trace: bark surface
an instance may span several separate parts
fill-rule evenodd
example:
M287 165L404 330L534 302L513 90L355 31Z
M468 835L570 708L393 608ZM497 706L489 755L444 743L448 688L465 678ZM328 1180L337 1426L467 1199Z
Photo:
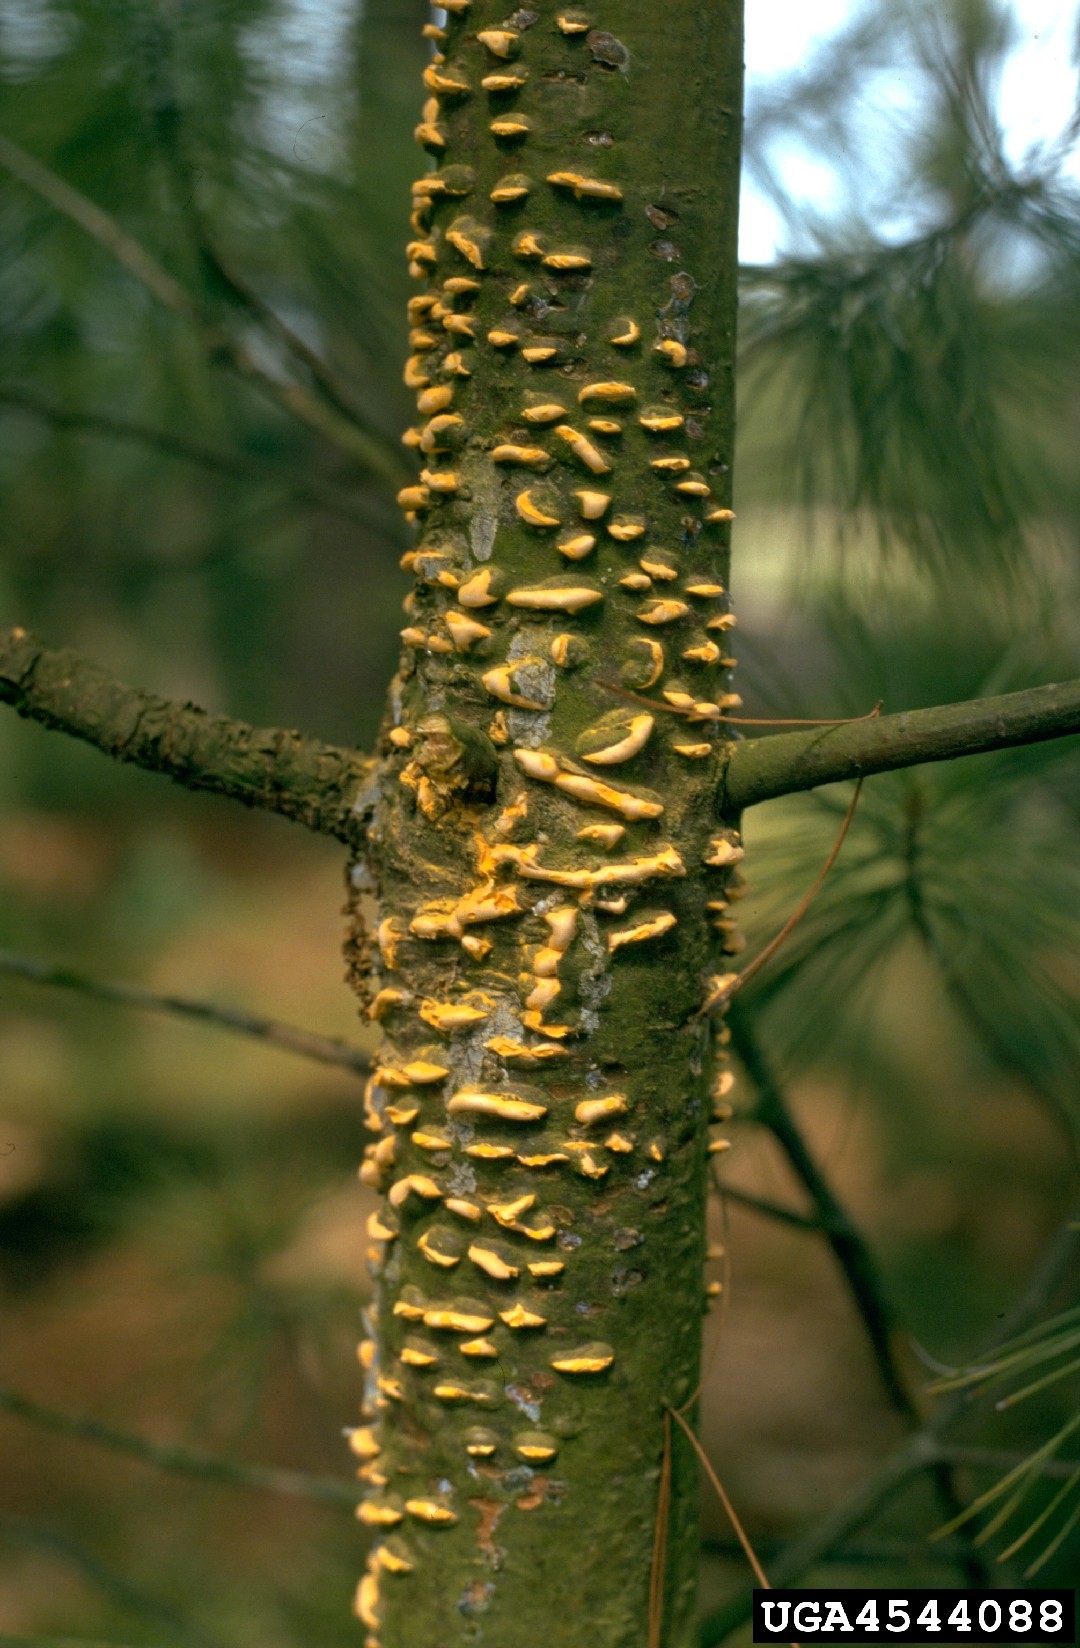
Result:
M377 1301L364 1346L367 1423L352 1438L369 1488L358 1513L376 1539L356 1600L370 1648L524 1647L645 1648L666 1404L690 1404L697 1385L705 1285L704 1213L711 1117L729 1082L696 1009L737 941L727 908L741 853L734 828L715 823L730 683L727 577L741 44L738 0L627 1L586 11L543 1L510 15L487 0L458 0L424 77L428 99L417 135L436 165L415 187L409 384L417 391L420 476L400 500L419 525L400 672L393 685L366 854L380 905L373 1012L387 1034L365 1107L373 1137L361 1175L388 1193L369 1230ZM694 1637L697 1465L676 1427L662 1642L686 1648Z

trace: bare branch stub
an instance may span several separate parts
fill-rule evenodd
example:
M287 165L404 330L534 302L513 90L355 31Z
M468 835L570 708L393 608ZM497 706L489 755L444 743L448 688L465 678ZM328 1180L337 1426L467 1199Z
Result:
M90 743L117 760L162 773L191 790L207 791L290 818L316 833L332 836L356 848L362 840L365 823L357 806L376 764L358 751L329 745L282 728L260 729L227 717L213 717L197 707L133 689L75 651L48 649L18 627L0 632L0 703L10 704L20 715Z

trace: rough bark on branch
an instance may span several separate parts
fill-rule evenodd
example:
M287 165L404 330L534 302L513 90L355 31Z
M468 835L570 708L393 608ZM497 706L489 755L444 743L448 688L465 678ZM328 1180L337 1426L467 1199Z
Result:
M1052 739L1080 732L1080 680L855 722L846 725L781 734L747 741L733 748L724 778L723 811L736 813L761 802L828 783L916 765Z
M73 651L48 649L18 627L0 631L0 702L12 705L20 715L88 742L115 759L167 775L188 789L210 791L284 816L313 830L356 846L364 832L355 805L376 764L358 751L329 745L283 728L259 728L129 687L107 671Z

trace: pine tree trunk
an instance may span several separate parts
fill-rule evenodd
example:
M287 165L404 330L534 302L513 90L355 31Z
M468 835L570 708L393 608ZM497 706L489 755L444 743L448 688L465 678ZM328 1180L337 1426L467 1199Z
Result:
M711 1116L728 1082L698 1008L736 943L726 911L739 852L734 822L715 817L730 694L727 584L741 55L739 0L625 0L584 10L540 0L510 16L489 0L457 0L428 70L420 138L437 167L415 186L409 384L417 391L420 479L401 499L419 526L401 669L392 687L379 776L366 800L378 916L374 1013L387 1035L365 1108L373 1138L362 1175L388 1192L369 1233L376 1284L364 1426L352 1439L368 1488L359 1514L376 1541L356 1602L371 1648L444 1648L481 1641L498 1648L645 1648L668 1403L693 1415L705 1294L704 1205ZM697 1466L674 1426L664 1574L664 1648L686 1648L694 1637Z

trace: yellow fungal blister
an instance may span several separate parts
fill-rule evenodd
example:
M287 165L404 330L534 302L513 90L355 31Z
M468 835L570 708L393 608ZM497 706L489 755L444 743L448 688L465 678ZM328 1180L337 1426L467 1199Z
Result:
M551 1366L558 1372L575 1375L600 1373L610 1368L615 1360L615 1352L612 1346L603 1342L592 1342L563 1353L551 1360Z
M490 1008L480 1008L464 1003L441 1003L426 998L421 1004L419 1010L421 1018L435 1029L447 1033L469 1028L490 1016Z
M485 1042L485 1048L504 1060L526 1063L539 1063L546 1062L553 1058L566 1056L566 1049L554 1042L542 1042L527 1044L502 1035Z
M517 1122L531 1122L541 1119L547 1112L547 1106L509 1094L463 1090L450 1099L447 1106L449 1113L483 1116L487 1118Z
M686 422L683 414L662 407L645 408L639 416L639 423L651 433L670 433L682 428Z
M597 844L609 850L617 844L625 834L625 826L616 824L592 824L577 830L575 838L580 841Z
M430 1306L423 1311L423 1324L432 1329L473 1335L486 1332L493 1326L494 1318L478 1305L474 1307L471 1303L463 1304L459 1303L446 1306Z
M371 1498L366 1499L358 1506L356 1514L358 1519L367 1526L376 1527L394 1526L401 1522L404 1514L399 1501L394 1497L385 1499Z
M583 1125L590 1126L605 1122L618 1116L626 1114L629 1107L625 1095L614 1094L607 1096L582 1100L575 1107L575 1119Z
M497 1280L511 1280L520 1275L520 1266L515 1264L502 1252L485 1243L473 1243L468 1249L468 1258L489 1276Z
M517 1155L518 1162L523 1166L530 1169L540 1169L554 1165L560 1165L570 1160L565 1151L554 1149L536 1149L531 1151L520 1151ZM536 1274L534 1266L530 1264L528 1268L532 1274Z
M557 539L556 544L557 550L566 558L573 561L581 560L588 556L596 546L597 539L594 534L582 533L572 533Z
M623 191L618 186L604 180L588 177L572 171L559 171L547 175L547 182L555 187L570 190L577 200L604 203L621 203L623 199Z
M499 115L489 123L489 131L497 138L509 141L525 139L531 130L531 122L527 116L516 114Z
M548 1280L562 1273L565 1268L565 1262L561 1260L538 1260L527 1262L527 1269L532 1277L542 1280Z
M538 502L534 497L532 490L528 489L518 494L515 500L515 508L519 518L527 524L542 529L557 528L561 523L559 517L550 512L550 506Z
M402 1542L390 1540L377 1547L375 1554L380 1568L386 1572L397 1575L410 1574L414 1569L415 1563Z
M643 571L625 573L618 581L620 587L634 593L639 593L651 588L653 582L651 577Z
M703 862L710 867L724 868L741 862L745 856L745 850L738 841L727 835L722 835L710 840Z
M500 596L492 590L495 579L494 568L483 567L458 586L457 599L460 605L472 609L480 608L495 604Z
M639 341L641 335L640 328L635 320L630 317L620 317L614 323L615 331L609 336L608 342L617 347L630 347Z
M446 239L473 268L483 271L486 266L486 254L492 238L491 231L472 218L458 218L446 229Z
M537 1199L536 1195L532 1193L525 1193L509 1202L501 1203L489 1202L488 1211L500 1224L507 1225L520 1218L522 1214L530 1210L535 1206Z
M674 742L671 747L676 754L688 759L703 759L709 756L712 751L712 746L704 742Z
M476 642L490 638L492 631L486 626L462 613L451 610L445 614L445 622L456 650L466 653Z
M376 1438L375 1433L372 1427L360 1427L348 1432L348 1442L350 1450L355 1456L365 1461L378 1457L382 1451L381 1445Z
M515 1436L513 1444L515 1452L520 1459L530 1464L548 1463L558 1454L558 1442L546 1433L534 1432L524 1432Z
M555 611L576 613L603 600L603 591L592 586L582 585L545 584L518 588L507 593L505 597L507 604L539 611Z
M485 1141L476 1141L464 1146L464 1154L476 1160L507 1161L514 1159L515 1155L513 1148L507 1145L501 1145Z
M660 355L668 366L677 369L681 369L686 365L689 357L686 345L674 338L665 338L658 341L654 347L654 352Z
M537 469L547 469L552 461L550 454L542 448L508 443L503 443L494 448L491 455L494 463L523 466Z
M459 1342L458 1349L461 1354L469 1357L483 1359L498 1359L498 1350L494 1343L485 1336L470 1340Z
M579 390L578 399L581 404L596 402L608 404L626 404L636 398L636 390L633 384L624 381L612 380L600 380L585 385Z
M592 255L583 249L564 249L566 250L548 252L543 255L542 262L544 267L556 273L569 273L586 271L592 267Z
M438 1267L446 1269L453 1268L459 1264L461 1259L459 1239L449 1231L429 1230L422 1233L417 1240L417 1248L429 1262Z
M644 713L631 717L622 736L600 748L583 754L582 759L590 764L611 765L618 764L630 759L643 749L651 734L655 723L652 715Z
M483 1427L471 1427L465 1434L465 1449L471 1456L484 1458L490 1457L496 1452L499 1441L498 1434Z
M728 508L715 508L705 513L704 520L709 524L723 524L736 520L736 513Z
M520 45L520 37L517 31L500 28L486 28L477 32L476 39L498 58L507 59L515 55Z
M553 400L536 399L525 405L522 410L521 417L528 422L538 424L544 424L556 421L565 415L566 408L560 403Z
M564 424L558 424L553 433L566 443L573 455L593 473L598 475L610 472L611 466L597 447L582 434L571 426Z
M410 1174L392 1184L388 1193L388 1200L393 1207L401 1207L411 1194L423 1200L437 1200L442 1198L443 1192L435 1180L424 1174Z
M608 952L613 953L624 946L649 940L659 937L670 931L677 923L677 918L670 912L665 911L625 929L614 931L608 934Z
M483 89L491 93L503 93L517 91L524 85L528 77L528 69L520 65L513 65L484 75L480 82Z
M457 1522L458 1518L449 1506L443 1501L432 1498L417 1497L405 1500L405 1510L407 1514L428 1524L448 1526Z
M541 661L534 658L526 658L488 670L481 677L482 684L492 696L513 707L541 712L550 706L546 703L537 701L516 690L514 684L515 672L522 669L535 668Z
M430 1152L440 1152L453 1150L453 1140L447 1135L438 1130L426 1127L415 1130L410 1136L410 1140L417 1148ZM418 1244L421 1248L426 1238L422 1238Z
M381 1617L378 1611L378 1606L380 1598L377 1578L369 1572L360 1579L354 1598L354 1610L361 1623L370 1631L377 1631L381 1625Z
M425 1342L407 1337L402 1347L399 1358L402 1363L409 1367L427 1368L437 1365L440 1360L439 1353Z
M686 660L708 664L715 664L721 657L721 649L713 642L707 641L698 645L685 649L681 655Z
M454 392L451 386L439 385L424 389L417 399L418 410L426 415L440 411L451 404Z
M521 1304L517 1303L509 1309L499 1312L500 1318L508 1327L519 1330L528 1329L539 1329L547 1326L547 1319L538 1313L531 1311Z
M607 529L611 537L621 542L632 542L644 536L646 531L646 523L644 517L633 515L623 514L615 517L609 524Z
M499 180L491 190L489 198L497 205L508 205L526 197L530 193L531 183L525 174L517 173L507 175Z
M575 491L573 495L577 501L580 515L586 520L599 520L605 513L612 502L610 494L588 489L580 489Z
M657 626L674 622L687 616L690 610L687 604L681 600L664 598L652 601L637 612L636 616L639 622L652 626Z
M482 1217L483 1208L479 1204L465 1197L454 1196L446 1198L444 1205L446 1210L471 1223L479 1222Z

